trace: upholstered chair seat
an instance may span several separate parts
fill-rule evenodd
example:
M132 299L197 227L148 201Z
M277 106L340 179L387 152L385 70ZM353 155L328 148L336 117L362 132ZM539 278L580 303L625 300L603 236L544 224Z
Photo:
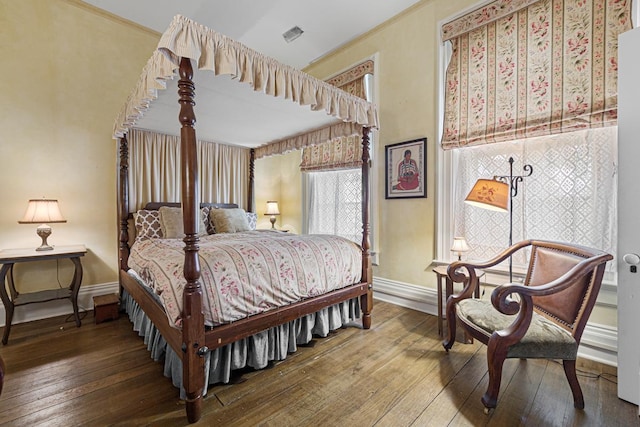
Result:
M509 347L507 353L507 358L543 358L567 360L576 360L578 345L570 333L533 311L531 324L520 341ZM496 310L489 300L467 299L460 302L457 307L457 317L468 326L485 335L488 340L495 331L507 329L514 320L514 316L505 315Z

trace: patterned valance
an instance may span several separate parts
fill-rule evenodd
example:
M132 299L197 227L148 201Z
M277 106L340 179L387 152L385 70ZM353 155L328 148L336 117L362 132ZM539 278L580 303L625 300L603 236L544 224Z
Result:
M300 166L301 171L307 172L327 170L348 169L359 168L362 164L362 151L361 136L357 135L356 136L344 137L332 141L309 147L304 149Z
M362 135L362 126L354 123L342 122L326 127L306 132L303 134L294 136L255 148L255 158L257 159L268 156L288 153L288 152L302 149L310 146L319 144L342 137L346 137L354 135Z
M617 40L619 34L631 28L631 0L543 0L532 3L501 0L444 26L449 34L461 34L451 39L453 51L446 75L445 108L442 145L444 149L498 142L616 124L617 120ZM497 13L501 5L519 9L505 16ZM484 18L490 22L465 32L472 23L480 24Z
M442 40L447 41L480 27L510 15L540 0L496 0L447 23L442 26Z
M360 134L351 136L345 136L331 140L327 140L321 144L310 146L303 150L300 168L302 172L321 171L343 169L360 168L362 164L362 150ZM367 60L332 78L327 80L327 82L357 97L366 99L366 91L364 77L368 74L373 74L374 64L373 60Z

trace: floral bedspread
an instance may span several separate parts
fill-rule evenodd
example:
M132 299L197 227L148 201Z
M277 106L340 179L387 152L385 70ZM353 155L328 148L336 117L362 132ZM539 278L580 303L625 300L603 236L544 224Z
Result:
M330 235L297 235L268 230L257 230L239 233L207 235L200 239L199 259L201 271L200 281L203 293L203 308L206 324L211 325L226 323L315 296L358 282L361 277L361 263L362 255L360 246L344 238ZM182 239L150 239L137 242L133 245L128 263L159 297L163 303L171 325L181 327L182 294L187 281L183 277L184 245Z

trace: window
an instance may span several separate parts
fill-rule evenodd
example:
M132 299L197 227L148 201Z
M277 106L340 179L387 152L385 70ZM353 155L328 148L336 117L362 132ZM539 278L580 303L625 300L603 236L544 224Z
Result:
M341 236L360 244L362 240L361 179L361 170L355 169L350 170L317 172L308 173L309 209L309 226L308 233L313 234L333 234Z
M337 234L360 244L362 240L362 172L360 167L352 169L330 170L303 173L303 197L304 201L303 218L303 232L311 234ZM376 265L374 231L375 211L372 207L377 203L376 193L372 184L376 181L375 170L370 168L369 184L370 206L369 226L372 261ZM363 97L369 101L373 101L373 74L367 73L361 77ZM374 150L374 132L370 132L370 154L372 161ZM369 71L373 71L373 60L366 60L367 66ZM331 80L337 79L349 73L343 73ZM359 69L359 65L352 70Z
M447 177L451 183L452 199L451 212L453 220L452 228L455 235L465 236L471 249L464 256L477 259L485 259L500 252L507 246L509 234L509 214L482 209L464 203L464 199L478 178L490 178L495 175L509 175L508 157L514 157L514 175L522 175L524 163L533 166L533 173L519 184L517 196L513 200L513 243L526 239L537 239L562 241L600 248L614 255L616 250L616 232L617 228L616 195L617 127L606 127L510 142L453 150L452 165ZM524 268L526 260L523 253L522 259L513 259L515 269ZM609 263L607 268L614 272L615 263Z

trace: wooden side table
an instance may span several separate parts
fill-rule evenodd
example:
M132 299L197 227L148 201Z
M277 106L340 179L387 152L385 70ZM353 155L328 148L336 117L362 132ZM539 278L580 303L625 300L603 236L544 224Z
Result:
M445 316L444 311L442 294L443 290L443 278L445 283L445 298L447 298L453 294L453 281L448 277L447 272L448 265L441 265L434 268L433 271L437 277L437 287L438 309L438 332L440 337L443 337L444 332L443 327L443 321ZM480 298L480 279L485 275L484 271L476 271L477 275L477 284L474 291L474 298ZM472 342L472 339L466 336L465 333L464 342Z
M5 307L6 319L2 343L7 345L15 307L29 304L69 298L73 306L76 325L80 328L81 322L78 311L77 298L82 279L83 272L80 258L86 254L87 250L84 245L72 245L70 246L56 246L53 250L43 251L37 251L33 248L25 249L10 249L0 250L0 263L2 267L0 271L0 297ZM66 288L46 290L21 294L16 291L13 276L13 268L16 263L24 262L54 260L57 259L68 259L73 262L75 269L71 284ZM4 284L8 284L10 295L6 292L8 287Z

